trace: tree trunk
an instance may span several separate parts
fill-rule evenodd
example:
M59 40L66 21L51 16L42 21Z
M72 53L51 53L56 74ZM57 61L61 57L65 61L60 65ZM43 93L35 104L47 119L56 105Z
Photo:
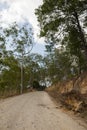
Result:
M84 50L85 58L87 61L87 44L86 40L85 35L81 27L80 23L77 12L74 8L74 17L76 18L78 30L79 30L80 38L82 42L81 49Z

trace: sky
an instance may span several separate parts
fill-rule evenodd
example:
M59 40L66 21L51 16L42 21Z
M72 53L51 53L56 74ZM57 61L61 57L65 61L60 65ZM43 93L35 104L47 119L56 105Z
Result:
M40 28L39 28L38 24L37 19L34 13L35 13L35 9L38 8L39 5L42 4L42 0L0 0L0 22L5 23L10 23L16 21L20 23L22 23L24 21L28 21L33 27L34 31L34 35L35 41L36 43L34 47L33 52L38 53L36 52L43 54L44 54L44 48L45 50L44 43L45 43L43 38L39 38L38 36Z

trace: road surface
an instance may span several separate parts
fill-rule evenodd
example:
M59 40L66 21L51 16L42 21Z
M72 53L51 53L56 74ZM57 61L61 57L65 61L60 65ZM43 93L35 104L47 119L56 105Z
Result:
M31 92L31 93L20 95L22 96L18 96L6 99L0 101L0 130L87 130L82 126L81 126L74 120L66 114L61 111L60 109L56 108L56 106L50 98L48 94L45 92Z

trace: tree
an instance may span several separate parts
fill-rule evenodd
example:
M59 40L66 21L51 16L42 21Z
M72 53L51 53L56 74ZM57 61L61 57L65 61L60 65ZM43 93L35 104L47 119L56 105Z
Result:
M0 96L3 95L1 96L6 95L4 96L10 95L8 96L13 95L19 93L20 83L20 67L18 62L16 58L12 55L7 55L7 56L3 58L2 63L2 69L0 75Z
M24 66L24 60L25 56L29 54L33 46L34 41L33 36L33 31L29 24L30 23L25 23L24 25L20 26L15 23L13 24L8 28L6 28L4 32L5 32L7 40L8 43L8 41L10 42L12 41L11 45L12 45L13 48L14 46L14 51L12 47L12 49L14 53L14 54L19 60L19 61L21 68L21 94L23 90L23 85L24 81L22 80L24 80L23 75L24 77L24 68L23 70Z
M73 59L70 58L68 53L67 53L63 51L63 53L60 49L56 49L50 54L48 54L45 58L45 62L44 60L45 64L47 73L46 77L47 77L50 82L51 80L51 83L56 83L56 82L68 79L70 79L74 76L75 76L77 72L76 65L75 67L72 63Z
M65 47L69 51L71 55L74 55L78 57L79 60L82 56L85 62L87 61L87 34L85 30L87 27L87 1L85 0L49 0L43 0L43 4L37 9L36 8L36 13L38 21L39 21L41 30L40 31L40 36L42 37L46 37L46 41L50 43L52 42L55 44L59 44ZM87 62L86 65L87 67Z
M25 71L28 75L29 81L29 83L32 87L33 81L38 81L41 85L43 81L44 84L45 82L45 76L46 78L45 73L46 73L45 70L44 62L43 58L44 60L43 56L42 56L38 54L32 54L28 57L26 57L25 63L26 61L25 70Z

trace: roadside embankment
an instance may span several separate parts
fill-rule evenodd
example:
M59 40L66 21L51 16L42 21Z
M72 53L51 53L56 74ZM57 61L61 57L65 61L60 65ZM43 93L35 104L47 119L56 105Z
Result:
M61 84L61 82L54 85L46 89L48 90L46 90L55 100L55 101L59 103L60 102L62 106L63 107L68 108L66 109L76 112L74 113L79 113L79 114L87 123L87 73L84 73L84 74L72 80L62 82Z

